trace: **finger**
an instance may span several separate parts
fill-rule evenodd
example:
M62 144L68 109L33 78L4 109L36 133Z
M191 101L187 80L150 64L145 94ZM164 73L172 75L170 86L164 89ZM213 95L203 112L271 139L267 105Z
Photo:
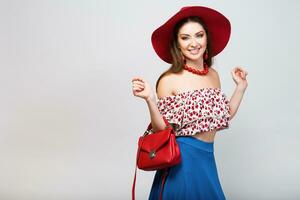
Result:
M241 71L237 70L233 72L232 75L235 79L238 79L242 77L242 75Z
M132 87L138 85L138 81L134 81L133 83L132 81Z
M131 87L135 88L139 88L144 87L136 84L135 84Z
M145 80L141 77L137 77L136 80L138 81L145 82Z
M137 93L142 91L139 89L134 89L133 92L136 93Z
M136 81L140 78L136 76L132 78L131 81L132 82Z
M235 77L237 76L235 70L232 70L231 74L233 78L237 78Z
M239 73L238 71L238 76L243 79L244 74L243 73L241 70Z
M237 66L236 68L234 68L233 72L235 75L239 75L241 71Z
M238 67L237 72L240 73L242 75L243 74L243 70L239 68Z
M144 88L140 86L134 86L133 89L136 90L143 90Z
M138 82L133 83L140 86L144 86L145 84L146 83Z
M241 70L237 67L236 67L232 70L232 74L234 74L236 76L240 74Z
M135 84L137 84L140 85L145 83L140 80L136 80L131 83Z
M143 90L145 88L142 86L138 86L136 87L140 90Z
M144 90L145 88L145 87L137 85L135 85L134 84L133 89L138 90Z
M142 77L136 76L131 80L134 81L138 81L145 82L145 81Z
M131 79L134 80L141 80L143 78L139 76L135 76Z
M142 82L139 80L141 79L136 78L134 79L132 79L132 83Z
M234 74L239 76L241 74L241 70L240 70L237 68L236 68L233 73L234 73Z
M244 71L240 71L240 76L243 80L244 76Z

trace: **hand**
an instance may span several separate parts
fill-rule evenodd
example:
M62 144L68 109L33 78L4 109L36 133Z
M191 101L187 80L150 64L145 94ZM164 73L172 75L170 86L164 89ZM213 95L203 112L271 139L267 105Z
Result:
M240 67L236 67L232 69L231 74L233 79L237 86L238 87L243 90L245 90L247 88L248 84L246 77L248 74L249 73L242 68Z
M132 79L132 87L133 95L139 97L140 97L146 100L147 101L151 100L155 100L155 96L153 92L149 83L142 78L137 76Z

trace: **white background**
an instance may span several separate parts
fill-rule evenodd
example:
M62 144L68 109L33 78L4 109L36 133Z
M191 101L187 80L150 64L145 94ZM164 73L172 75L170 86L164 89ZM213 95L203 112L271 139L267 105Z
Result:
M237 115L231 122L229 129L219 132L215 141L215 154L221 182L226 198L232 200L257 199L300 199L300 193L298 181L300 177L299 144L299 72L299 34L300 2L295 0L286 1L256 0L247 1L229 0L184 1L164 0L143 1L133 0L124 1L68 0L18 0L1 0L0 5L0 195L0 200L67 200L130 199L138 137L142 134L149 122L150 116L145 101L132 95L131 80L134 75L143 76L155 89L155 83L159 75L168 68L168 64L159 59L152 48L150 38L153 31L185 5L202 5L211 7L221 12L231 20L232 32L228 45L222 53L216 57L214 65L220 75L223 89L230 99L235 87L229 71L236 66L242 66L249 72L248 79L249 85ZM155 172L138 171L137 184L137 199L147 199Z

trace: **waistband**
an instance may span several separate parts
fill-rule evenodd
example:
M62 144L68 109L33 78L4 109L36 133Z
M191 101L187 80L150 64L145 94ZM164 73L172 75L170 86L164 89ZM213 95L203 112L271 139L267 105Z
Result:
M199 149L209 152L214 152L214 142L206 142L191 136L177 136L176 139L176 141L180 143L184 143L192 146Z

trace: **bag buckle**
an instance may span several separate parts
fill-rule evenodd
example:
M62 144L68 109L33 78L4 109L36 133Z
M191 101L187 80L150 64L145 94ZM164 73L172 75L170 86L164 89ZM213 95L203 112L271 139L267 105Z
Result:
M149 153L149 158L152 159L156 156L156 151L155 150L151 150Z

